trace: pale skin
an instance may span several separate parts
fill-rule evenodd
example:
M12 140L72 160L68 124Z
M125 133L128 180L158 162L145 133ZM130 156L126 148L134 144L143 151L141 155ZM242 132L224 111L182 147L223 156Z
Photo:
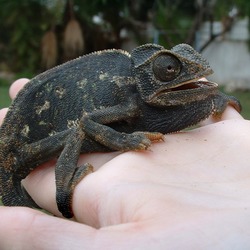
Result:
M232 107L228 107L222 117L221 121L210 118L199 127L190 131L167 135L164 142L155 143L146 151L136 152L95 154L83 155L79 161L92 163L96 169L95 173L89 175L77 185L73 198L73 211L75 216L74 220L68 220L61 218L55 202L54 161L45 164L34 171L26 178L24 185L34 199L39 205L57 216L57 218L29 208L17 207L0 207L1 224L0 229L0 248L4 250L15 249L43 249L47 250L66 249L184 249L250 249L250 122L242 118ZM28 79L20 79L14 83L10 89L10 95L13 99L20 88L26 83ZM0 115L1 122L7 110L2 109Z

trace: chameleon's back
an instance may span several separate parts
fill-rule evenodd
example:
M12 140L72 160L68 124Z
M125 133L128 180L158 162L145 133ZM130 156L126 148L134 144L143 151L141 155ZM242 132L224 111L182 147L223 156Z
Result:
M89 112L103 107L110 106L120 103L122 94L119 85L123 84L122 79L131 77L130 60L130 54L119 50L108 50L99 54L98 52L79 58L45 72L32 79L20 92L11 106L9 111L1 128L0 138L5 137L11 140L27 143L33 142L47 137L60 131L68 129L77 126L80 118L84 112Z

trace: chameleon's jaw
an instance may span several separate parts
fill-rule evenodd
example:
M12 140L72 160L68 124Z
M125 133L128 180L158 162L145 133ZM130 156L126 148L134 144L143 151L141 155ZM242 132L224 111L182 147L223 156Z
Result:
M217 83L207 81L199 80L192 79L192 80L187 81L175 86L170 88L166 88L161 90L156 94L159 95L163 93L169 92L184 91L191 91L194 89L201 89L203 92L204 88L207 88L208 90L211 89L219 87Z
M216 94L218 90L218 84L213 82L198 80L192 80L185 82L171 88L165 88L160 90L156 93L150 97L149 103L152 105L162 107L177 105L184 105L187 103L203 100L212 95Z

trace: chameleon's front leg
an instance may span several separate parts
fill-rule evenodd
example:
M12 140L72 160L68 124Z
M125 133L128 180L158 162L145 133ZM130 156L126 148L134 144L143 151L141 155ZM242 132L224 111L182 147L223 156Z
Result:
M87 116L83 118L84 130L89 137L103 145L113 150L121 151L138 150L145 150L151 145L151 141L156 141L163 140L163 135L160 133L154 132L156 133L150 132L136 132L129 134L115 131L115 130L107 126L98 123L92 120L90 117Z
M156 141L163 140L163 136L161 133L145 132L135 132L130 134L118 132L113 129L109 127L104 125L110 123L135 118L139 113L137 104L136 99L130 98L127 102L119 105L100 110L87 114L83 115L81 122L83 127L86 134L94 140L107 147L113 150L127 151L130 150L142 150L146 149L151 145L151 141Z

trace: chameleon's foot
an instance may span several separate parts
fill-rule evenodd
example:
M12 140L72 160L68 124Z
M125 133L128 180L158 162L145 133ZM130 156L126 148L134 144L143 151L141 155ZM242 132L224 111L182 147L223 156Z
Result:
M242 107L239 101L235 97L231 96L229 96L228 104L232 106L240 113L242 109Z
M151 147L151 142L153 142L163 140L163 134L156 132L144 132L138 131L140 132L135 132L129 135L128 136L128 144L130 144L130 147L125 148L125 150L146 150L150 145Z
M163 134L156 132L144 132L138 131L140 132L134 132L131 134L121 133L117 133L116 137L113 137L113 140L108 144L111 145L111 144L115 146L112 147L118 150L124 151L135 150L145 150L149 147L151 146L151 142L160 141L160 140L164 140Z
M90 163L85 163L85 164L79 167L77 167L68 185L62 188L58 188L57 191L56 195L57 205L59 210L62 214L64 217L69 218L73 217L72 204L72 199L74 190L77 184L88 174L93 172L93 167Z
M135 132L131 134L129 134L121 133L119 137L117 137L115 142L116 144L117 149L122 151L137 150L144 150L148 148L151 144L151 140L142 132Z
M225 94L220 92L216 97L214 100L214 109L213 116L216 118L221 118L221 116L225 110L228 105L230 105L235 108L235 110L239 112L240 113L242 109L242 107L240 103L237 98L233 97L234 96L229 96Z

